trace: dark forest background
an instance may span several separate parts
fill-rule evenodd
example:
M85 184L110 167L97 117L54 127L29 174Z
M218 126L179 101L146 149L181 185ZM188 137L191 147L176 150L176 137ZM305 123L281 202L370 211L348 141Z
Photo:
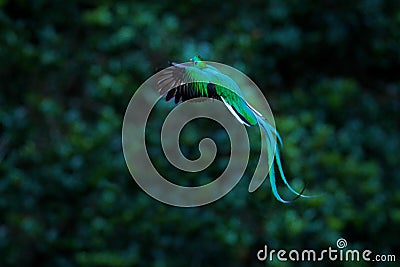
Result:
M370 249L375 254L399 254L400 200L400 125L400 2L396 0L330 1L232 1L228 3L213 1L101 1L81 0L59 1L0 0L0 266L257 266L295 266L294 262L259 262L255 255L266 243L270 249L317 249L336 248L336 240L341 237L347 240L349 249ZM186 61L195 54L238 68L251 77L263 91L275 115L276 124L284 141L283 158L287 175L297 189L305 183L307 193L323 193L323 197L308 200L300 199L289 205L281 204L273 197L268 183L251 195L247 191L252 166L236 188L221 200L206 206L187 209L168 206L151 198L138 187L129 174L122 152L121 131L124 112L134 91L160 67L171 61ZM182 145L196 150L199 138L210 133L208 128L194 125L195 129ZM366 262L328 262L323 265L348 266L368 266ZM190 177L199 181L214 171L218 172L219 165L215 163L214 169ZM229 154L220 153L217 161L225 162ZM251 156L257 161L257 141ZM164 116L155 114L154 119L161 123ZM168 173L173 167L167 164L163 172ZM159 139L157 131L148 138ZM184 184L187 177L183 175L178 179ZM374 262L378 266L396 266ZM296 263L307 267L311 263ZM224 144L226 135L221 140L218 144Z

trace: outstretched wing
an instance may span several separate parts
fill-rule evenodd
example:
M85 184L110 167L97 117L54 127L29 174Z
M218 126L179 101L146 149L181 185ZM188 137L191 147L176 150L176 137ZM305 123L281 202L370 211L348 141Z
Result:
M185 69L186 66L183 64L171 63L170 67L164 69L157 73L157 88L158 92L162 95L166 94L170 90L184 84L187 80L187 75Z
M239 88L235 82L227 76L221 73L215 68L211 66L201 69L195 67L188 63L171 63L171 66L158 73L157 84L159 93L165 97L166 101L174 100L176 104L193 99L196 101L204 101L204 99L215 99L222 101L239 122L247 126L253 125L257 122L253 119L252 111L248 108L242 96Z
M201 98L209 98L214 99L221 100L220 96L217 93L215 84L211 82L205 77L199 80L204 80L204 82L199 82L190 75L190 72L200 72L193 67L183 64L171 63L171 66L163 70L158 74L157 85L159 93L165 97L167 102L173 99L175 103L178 103L197 98L201 101Z

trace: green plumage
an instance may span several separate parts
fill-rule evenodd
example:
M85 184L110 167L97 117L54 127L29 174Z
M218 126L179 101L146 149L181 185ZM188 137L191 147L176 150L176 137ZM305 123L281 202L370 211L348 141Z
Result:
M273 144L276 137L282 145L282 141L277 130L265 120L262 115L247 103L239 87L233 79L222 73L214 67L205 63L199 56L193 57L192 64L181 64L171 63L172 67L164 70L158 81L158 85L160 94L165 95L167 101L174 99L175 103L188 100L202 97L216 99L222 101L239 122L247 126L259 125L264 133L266 142L268 149L268 155L272 157L272 151L274 151L275 162L278 168L279 173L282 179L289 190L299 197L309 197L297 192L290 186L285 177L280 159L278 146L274 149ZM269 174L272 190L275 197L280 201L286 203L287 201L281 198L276 187L274 166L271 166Z

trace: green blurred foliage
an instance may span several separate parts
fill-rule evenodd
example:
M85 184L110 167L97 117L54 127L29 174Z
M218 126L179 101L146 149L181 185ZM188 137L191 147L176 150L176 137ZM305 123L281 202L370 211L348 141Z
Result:
M1 0L0 5L0 251L0 266L263 266L295 266L290 262L257 262L256 254L265 244L274 249L312 248L321 250L334 245L339 237L347 238L349 248L370 249L375 253L393 254L399 251L400 199L399 115L400 111L400 4L398 0L328 1L240 1L222 4L214 1L93 1L87 0L55 1ZM245 176L234 190L217 202L203 207L187 209L166 206L149 197L134 183L128 172L121 150L121 127L125 108L138 86L168 61L185 61L195 54L236 67L250 76L260 87L269 101L276 116L276 123L285 143L283 157L287 173L296 188L300 188L305 180L307 193L322 193L322 197L283 205L274 199L267 184L252 194L247 193L248 183L256 164L259 146L257 129L248 129L253 144L250 164ZM208 170L196 175L183 175L162 162L164 173L180 174L181 184L190 183L200 184L222 171L229 157L229 140L220 128L204 127L204 122L185 130L193 139L182 136L186 154L196 153L197 141L210 134L219 146L218 161ZM159 152L159 136L156 130L149 136L150 151ZM153 116L155 130L165 117L165 108ZM354 266L357 262L330 263L323 264Z

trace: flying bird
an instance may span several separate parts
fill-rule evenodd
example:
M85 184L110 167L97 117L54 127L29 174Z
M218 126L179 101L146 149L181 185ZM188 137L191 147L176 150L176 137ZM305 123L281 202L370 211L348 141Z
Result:
M279 174L284 183L291 192L296 195L296 198L302 197L307 198L312 196L302 194L303 191L297 192L288 182L285 176L282 165L279 152L279 144L282 145L282 140L276 129L264 119L262 115L245 100L239 87L233 79L219 71L218 69L202 60L201 56L196 56L190 59L190 64L184 63L170 63L171 67L163 70L160 74L157 83L159 93L165 97L166 101L172 100L177 104L191 99L200 98L204 98L215 99L223 102L227 108L237 120L239 122L248 127L259 125L264 133L269 152L274 151L274 162L277 166ZM277 200L284 203L292 202L282 198L278 192L276 182L274 164L270 168L269 175L272 191ZM276 137L279 142L272 142ZM275 150L272 144L276 145Z

